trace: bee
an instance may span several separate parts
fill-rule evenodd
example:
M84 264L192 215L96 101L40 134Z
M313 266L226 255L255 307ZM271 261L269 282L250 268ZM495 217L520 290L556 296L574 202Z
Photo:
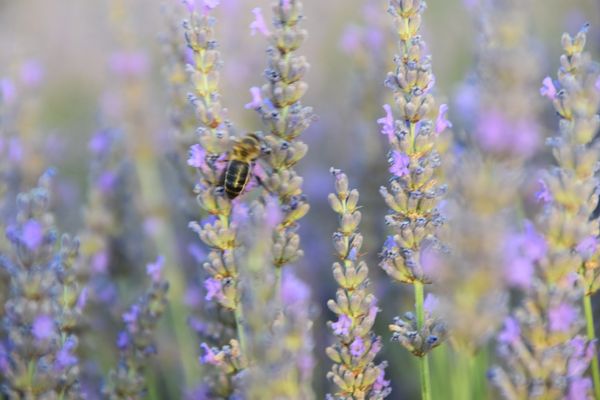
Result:
M225 169L223 180L223 187L229 199L234 199L243 192L251 177L252 163L261 155L261 144L260 139L256 134L250 133L240 140L235 141L230 154L230 158Z

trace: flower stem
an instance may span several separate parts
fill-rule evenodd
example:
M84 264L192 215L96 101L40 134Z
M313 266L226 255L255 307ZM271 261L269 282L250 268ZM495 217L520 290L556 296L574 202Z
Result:
M585 318L586 316L587 334L588 338L592 341L596 339L592 307L591 299L591 295L585 295L583 300L584 304ZM594 355L591 364L594 387L595 399L600 399L600 368L598 362L598 358L597 353L595 350Z
M422 400L431 400L431 390L430 375L428 354L425 354L419 359L421 380L421 395ZM414 281L415 297L415 302L417 322L417 326L420 331L424 325L424 310L423 306L424 302L424 288L423 283L419 281Z
M235 318L237 330L237 334L242 355L246 355L247 350L246 346L246 342L244 326L243 308L240 302L235 308Z

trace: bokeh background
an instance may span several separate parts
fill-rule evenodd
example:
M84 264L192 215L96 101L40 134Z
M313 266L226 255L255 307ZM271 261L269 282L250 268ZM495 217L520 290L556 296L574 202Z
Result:
M141 216L142 225L128 229L130 255L116 266L118 280L116 308L105 312L119 314L130 299L143 290L140 280L144 266L164 247L171 247L173 258L167 267L173 286L170 294L173 304L184 304L187 283L194 286L196 264L186 250L195 239L186 232L188 215L179 207L183 193L170 160L177 147L168 115L172 99L167 80L168 58L165 53L165 40L184 39L179 25L186 12L178 0L0 0L0 77L15 82L15 96L20 108L14 125L23 143L24 186L29 186L48 165L59 170L57 205L60 228L73 232L82 231L89 178L89 139L100 129L108 127L122 130L126 147L123 157L131 162L133 194L125 199ZM330 268L332 260L331 235L337 222L325 199L332 187L331 165L344 169L362 195L365 217L363 227L373 286L383 307L376 330L388 344L387 320L411 307L411 290L389 284L387 276L377 267L377 254L386 236L383 218L386 208L377 191L387 178L385 142L375 121L383 114L381 105L391 100L382 82L392 63L391 18L386 14L386 0L305 0L306 27L310 36L302 50L312 67L307 78L310 87L303 103L313 106L320 119L302 136L311 149L299 167L312 208L301 225L306 256L293 268L313 289L317 365L314 386L320 399L329 387L325 375L330 365L323 352L330 339L325 323L331 316L324 305L336 290ZM269 8L269 0L224 0L217 12L217 35L225 64L222 69L222 98L230 117L240 131L260 129L260 122L253 111L243 108L250 98L249 88L263 83L262 73L265 65L265 41L260 35L250 36L253 7ZM425 15L424 35L433 56L433 67L437 80L437 96L449 104L455 132L463 131L459 106L464 84L473 72L479 33L477 18L468 1L457 0L430 1ZM528 33L536 47L540 83L545 75L554 75L560 52L560 36L563 31L576 32L586 22L590 22L589 47L597 59L600 54L600 0L537 0L527 2L526 11L530 13ZM162 322L158 343L159 354L152 362L149 396L158 399L181 398L185 386L181 365L189 365L192 372L187 378L200 380L199 369L194 371L199 347L192 332L185 327L186 307L176 307ZM417 398L418 371L409 355L399 346L386 345L382 355L389 361L395 400ZM117 333L116 326L100 325L86 347L100 362L92 367L104 373L117 359L113 344ZM136 54L132 77L119 64L121 54ZM435 376L436 366L433 375L441 393L451 384L447 375ZM541 123L551 129L556 124L548 104ZM136 180L145 179L156 190L145 193L137 187ZM159 246L147 245L148 237L158 238ZM451 356L434 362L452 364ZM539 160L545 159L542 147Z

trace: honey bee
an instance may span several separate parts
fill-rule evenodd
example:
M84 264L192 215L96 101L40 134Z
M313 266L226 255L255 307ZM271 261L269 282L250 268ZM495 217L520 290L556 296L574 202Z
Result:
M250 133L240 140L235 141L230 154L230 158L226 167L223 180L223 187L229 199L234 199L242 193L251 177L252 163L261 155L261 144L260 139L256 134Z

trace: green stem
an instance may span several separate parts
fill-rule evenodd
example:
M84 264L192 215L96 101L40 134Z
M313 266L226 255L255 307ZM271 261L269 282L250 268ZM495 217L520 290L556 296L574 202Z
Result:
M238 338L241 352L243 355L247 355L246 340L244 326L243 308L241 303L238 303L235 309L235 318Z
M587 335L590 341L596 339L594 324L593 313L591 299L591 295L585 295L583 300L584 304L584 309L586 318L587 330ZM592 374L594 386L595 399L600 400L600 368L598 362L598 357L595 351L591 366L592 370Z
M425 354L419 359L421 380L421 395L422 400L431 400L431 390L430 375L428 354ZM415 302L417 322L417 327L420 332L424 324L425 319L423 306L424 302L424 288L423 283L419 281L414 281L415 297Z

